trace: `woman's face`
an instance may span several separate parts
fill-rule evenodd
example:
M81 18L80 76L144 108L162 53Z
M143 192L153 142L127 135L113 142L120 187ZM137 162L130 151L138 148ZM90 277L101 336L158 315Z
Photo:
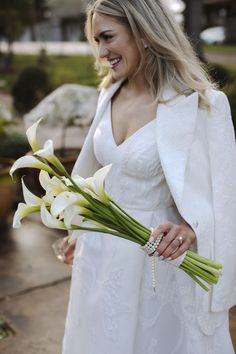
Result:
M140 54L137 45L133 36L129 29L125 25L121 24L112 17L95 13L93 16L93 30L94 38L98 45L100 59L106 61L112 71L113 77L116 80L120 80L126 78L130 78L136 71L138 67L140 60Z

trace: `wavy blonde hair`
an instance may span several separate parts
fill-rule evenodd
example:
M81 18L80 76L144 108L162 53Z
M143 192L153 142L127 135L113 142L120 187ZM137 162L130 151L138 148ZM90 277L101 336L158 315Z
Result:
M99 75L103 78L99 88L107 88L114 82L111 69L110 70L99 57L98 52L98 45L94 39L92 20L95 12L104 15L111 16L120 23L127 26L131 31L133 35L140 52L140 64L136 73L142 71L153 95L155 100L160 102L163 88L166 83L172 86L178 94L189 94L193 92L198 92L200 97L200 106L207 108L211 107L207 95L206 90L217 87L210 80L203 68L192 47L188 39L168 8L159 0L96 0L88 6L85 30L87 38L93 48L96 60L95 65ZM143 42L148 43L148 49L144 48Z

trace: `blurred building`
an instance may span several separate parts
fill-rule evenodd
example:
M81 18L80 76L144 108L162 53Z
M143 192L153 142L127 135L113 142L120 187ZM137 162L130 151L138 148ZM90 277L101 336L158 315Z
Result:
M208 27L223 26L225 27L225 42L230 43L236 43L236 0L203 0L204 6L205 23L204 28Z
M86 8L90 0L48 0L48 10L45 15L45 20L40 23L35 25L34 32L34 37L29 29L27 29L21 38L21 41L28 41L32 40L41 41L79 41L84 40L84 32L85 14Z
M33 36L30 29L27 30L21 38L22 41L28 41L32 40L41 41L55 41L72 42L84 40L84 32L85 14L86 8L90 0L47 0L49 8L45 15L45 21L35 25ZM168 4L179 18L179 22L183 18L182 13L185 7L190 10L184 13L188 16L185 20L188 24L190 36L195 33L198 39L201 31L206 28L220 26L224 26L226 34L226 42L231 43L236 43L236 0L168 0Z

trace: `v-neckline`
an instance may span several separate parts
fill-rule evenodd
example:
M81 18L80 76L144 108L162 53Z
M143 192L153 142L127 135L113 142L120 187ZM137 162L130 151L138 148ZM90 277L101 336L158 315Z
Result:
M135 136L141 131L143 130L152 123L155 122L156 118L156 117L139 128L133 133L129 136L122 142L119 144L117 144L115 139L114 137L112 121L112 112L111 107L112 109L111 101L111 99L108 106L108 115L110 128L113 142L117 149L118 148L119 148L126 144L126 142L130 140Z

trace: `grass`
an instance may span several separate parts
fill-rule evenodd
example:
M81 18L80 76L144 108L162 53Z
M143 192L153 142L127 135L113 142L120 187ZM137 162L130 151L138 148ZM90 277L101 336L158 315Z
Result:
M89 55L85 56L54 56L56 55L47 56L47 63L43 65L39 63L39 56L35 55L15 55L14 58L13 69L11 73L3 74L2 72L0 79L0 92L10 93L16 79L21 71L28 66L39 66L45 69L49 76L50 82L51 90L55 89L59 86L66 83L73 83L92 86L97 86L99 80L96 75L93 65L94 61L93 57ZM236 45L204 45L204 51L211 53L215 53L236 54ZM236 64L229 64L225 65L222 63L221 65L231 72L232 76L236 78Z
M203 45L203 50L209 53L226 54L236 54L236 45L230 45L214 44L211 44L207 45Z
M38 63L39 56L34 55L15 55L14 58L13 69L11 73L1 73L1 85L0 92L10 93L13 86L20 72L25 68L29 66L39 66L44 69L49 74L50 84L52 90L63 84L68 83L73 83L92 86L96 86L99 81L94 70L93 65L94 60L92 56L47 56L47 63L43 65Z

